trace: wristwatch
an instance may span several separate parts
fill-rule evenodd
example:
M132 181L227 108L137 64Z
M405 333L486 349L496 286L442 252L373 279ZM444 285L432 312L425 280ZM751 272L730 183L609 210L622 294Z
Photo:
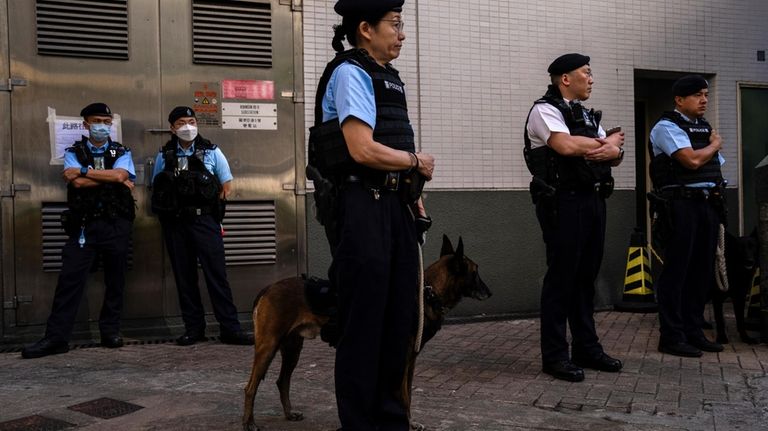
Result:
M617 159L618 160L622 160L624 156L625 151L624 150L621 146L619 149L619 153Z
M80 168L80 176L86 176L88 172L88 167L84 167L86 166Z

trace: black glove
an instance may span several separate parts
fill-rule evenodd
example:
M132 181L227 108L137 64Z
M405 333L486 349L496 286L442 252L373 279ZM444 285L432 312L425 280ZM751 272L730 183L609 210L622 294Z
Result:
M430 228L432 224L432 220L430 216L417 216L415 219L415 224L417 237L417 241L422 245L425 243L426 237L426 233Z

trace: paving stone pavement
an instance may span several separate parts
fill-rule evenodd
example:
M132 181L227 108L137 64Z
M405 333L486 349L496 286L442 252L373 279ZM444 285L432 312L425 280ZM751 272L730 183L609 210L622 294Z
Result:
M721 354L709 353L693 360L657 353L657 320L654 314L603 312L596 314L599 335L607 352L625 361L621 373L586 372L586 381L578 383L561 382L541 373L538 319L507 320L448 325L427 345L417 361L412 411L414 419L433 431L582 431L768 430L768 345L749 346L739 341L734 329L730 330L732 341ZM170 344L132 344L113 350L96 347L75 349L66 354L24 361L18 353L0 353L0 431L6 422L36 414L66 422L79 430L239 430L244 388L253 354L249 347L225 345L212 341L185 348ZM333 389L333 350L319 340L308 340L292 380L292 401L295 408L304 412L305 420L292 423L284 420L275 383L281 361L275 360L256 397L255 418L262 431L335 430L338 426ZM111 419L100 419L66 408L104 396L144 407L137 411ZM729 328L735 328L732 316L727 316Z

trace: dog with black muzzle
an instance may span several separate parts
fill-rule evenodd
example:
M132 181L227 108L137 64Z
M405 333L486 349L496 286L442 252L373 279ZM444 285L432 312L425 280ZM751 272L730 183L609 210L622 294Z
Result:
M725 345L729 342L726 332L723 314L723 302L730 297L733 305L737 328L739 334L742 341L748 344L757 344L758 340L748 335L744 322L746 298L751 289L755 270L759 267L759 249L757 235L757 231L753 230L750 235L738 237L726 232L725 237L725 247L724 251L728 284L728 290L724 292L715 287L712 296L713 311L716 323L717 342Z
M302 420L304 415L292 409L289 396L291 376L298 362L305 338L315 338L333 317L313 311L305 292L306 279L295 277L279 281L262 290L256 299L253 311L255 350L253 364L249 380L245 388L244 414L242 422L244 431L255 431L259 429L254 423L253 408L256 393L278 349L281 353L282 361L277 383L285 418L292 421ZM449 239L444 235L439 259L427 268L424 273L425 287L424 299L425 305L423 337L421 343L422 348L439 330L447 312L453 308L465 297L483 300L491 296L491 292L478 273L478 265L465 255L461 237L455 251ZM416 338L414 334L408 365L402 381L401 397L410 414L411 391L415 361L418 354L415 348ZM412 423L413 429L424 429L421 425Z

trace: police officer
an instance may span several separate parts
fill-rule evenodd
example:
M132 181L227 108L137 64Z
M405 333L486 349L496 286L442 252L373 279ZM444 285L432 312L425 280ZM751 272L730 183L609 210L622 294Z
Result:
M708 82L700 75L688 75L677 80L672 87L675 111L664 113L652 129L650 136L650 149L653 157L649 168L655 194L667 203L659 211L658 223L667 223L668 236L664 253L664 266L656 285L659 308L660 331L659 352L686 357L700 357L703 351L718 352L723 350L723 346L706 338L702 330L704 308L713 286L718 225L725 222L724 183L720 166L724 161L719 152L723 143L719 135L703 117L708 103ZM654 230L664 228L654 222Z
M113 114L105 103L93 103L82 109L83 125L90 135L65 150L63 178L67 184L67 198L68 210L62 215L62 223L69 237L62 251L62 265L44 338L22 350L22 358L36 358L68 351L74 322L90 270L98 256L102 257L104 272L105 293L99 320L102 347L117 348L124 344L120 332L120 314L122 309L128 248L135 211L135 206L131 191L134 187L135 172L130 149L110 139Z
M336 28L332 44L338 55L327 66L318 86L315 125L310 134L310 162L319 162L323 174L331 178L338 191L337 217L338 237L331 240L333 259L329 274L339 296L339 320L341 331L336 353L335 382L339 418L344 431L404 431L409 429L408 414L400 392L405 374L408 346L414 333L418 277L418 251L414 216L426 216L418 196L418 187L412 194L407 185L415 172L427 180L432 178L434 158L428 154L415 152L414 136L407 112L404 84L390 62L398 57L405 37L401 12L402 0L339 0L334 10L344 18ZM346 38L352 48L345 51L342 41ZM344 153L344 160L334 157Z
M605 200L613 189L611 167L619 164L623 157L623 133L618 132L608 136L600 125L601 113L586 109L581 103L590 97L593 81L589 57L575 53L559 56L548 67L551 83L543 97L535 102L528 116L524 134L526 162L533 176L531 191L546 247L547 265L541 296L541 343L543 371L559 379L576 382L584 380L583 367L612 372L620 371L622 363L604 353L595 330L593 300L596 280L603 256L606 212ZM570 326L572 337L571 356L566 338L566 321Z
M215 315L220 327L220 338L223 343L244 345L253 344L253 337L242 331L226 274L222 221L224 214L223 201L231 192L232 175L227 161L221 150L198 133L195 111L188 107L180 106L171 110L168 119L173 137L160 151L156 157L153 178L152 208L159 216L179 296L180 306L186 332L175 341L184 346L205 340L205 317L198 284L197 262L201 265Z

